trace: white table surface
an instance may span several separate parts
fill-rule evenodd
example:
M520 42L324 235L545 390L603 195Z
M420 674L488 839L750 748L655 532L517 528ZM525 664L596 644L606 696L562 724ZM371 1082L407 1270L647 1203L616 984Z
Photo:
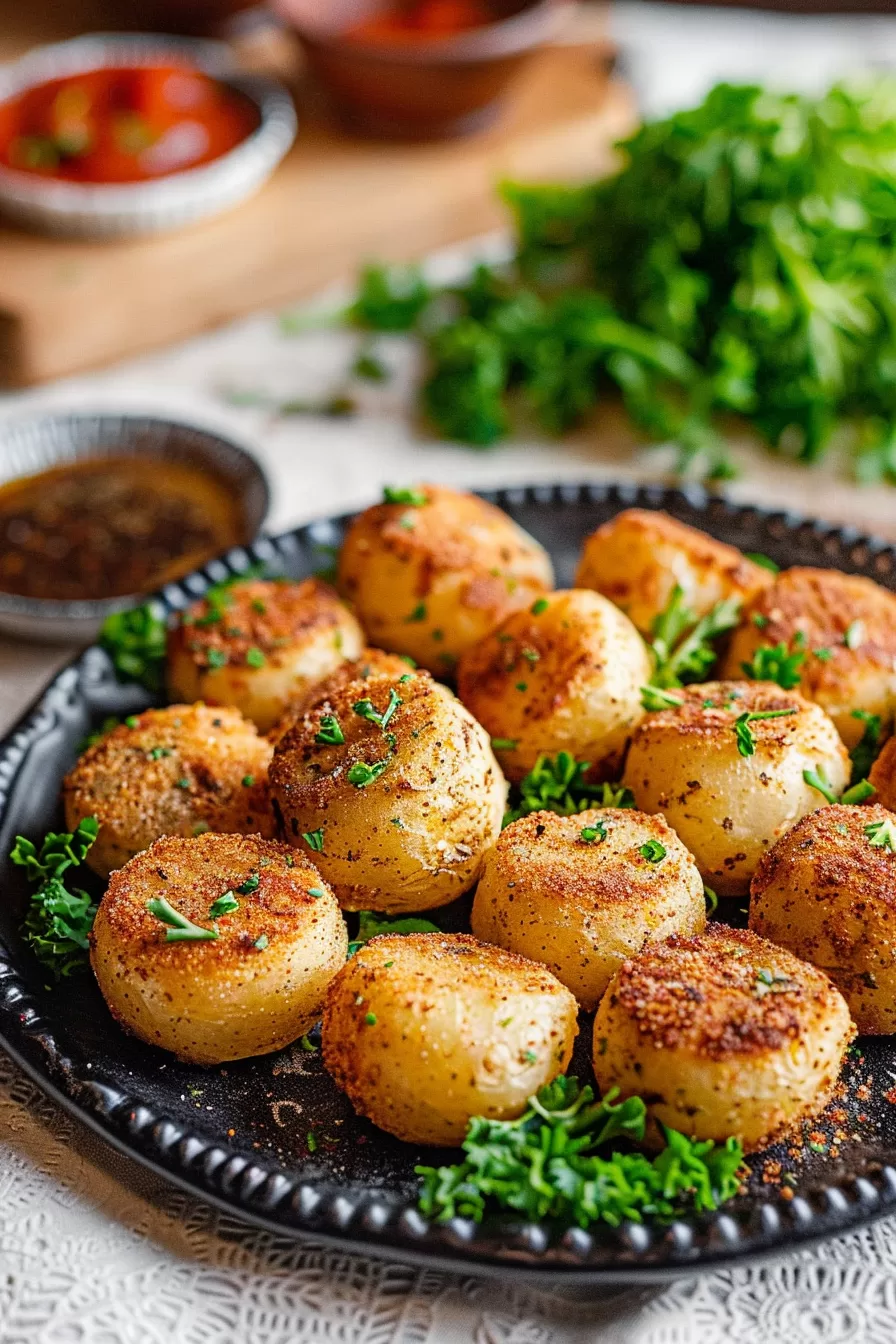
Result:
M896 1219L776 1262L680 1281L660 1291L624 1292L599 1302L536 1294L520 1284L468 1279L377 1262L261 1233L173 1190L118 1155L43 1097L12 1063L0 1056L0 1344L289 1344L314 1341L353 1344L749 1344L891 1344L896 1337ZM364 413L354 421L274 420L262 411L227 407L218 395L220 387L262 388L278 397L316 395L339 380L355 338L332 330L286 341L269 314L190 343L95 375L0 400L0 419L50 407L100 406L165 411L222 427L249 440L272 479L272 529L365 503L386 483L427 479L473 485L560 479L661 479L667 460L661 452L636 450L611 414L565 443L517 442L483 454L422 438L407 413L415 363L399 340L385 343L396 374L386 388L363 391ZM763 69L808 78L800 53L809 50L824 76L850 62L896 56L896 20L807 21L693 13L632 2L618 6L615 21L633 77L649 86L656 107L698 94L717 73L755 78ZM896 537L896 491L848 488L833 467L811 474L740 445L736 452L744 472L730 494L861 524ZM70 651L0 641L0 732L8 726ZM446 271L502 245L492 240L437 262Z

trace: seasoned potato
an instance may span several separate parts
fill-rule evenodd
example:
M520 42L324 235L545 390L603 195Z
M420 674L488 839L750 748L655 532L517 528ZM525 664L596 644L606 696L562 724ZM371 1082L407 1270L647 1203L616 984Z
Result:
M189 1062L208 1065L275 1051L305 1033L319 1018L327 984L345 962L348 935L335 897L314 866L284 845L252 836L206 834L192 839L166 837L113 874L98 911L91 936L91 965L111 1012L125 1029ZM149 903L167 902L164 919ZM214 938L196 938L196 929L213 932ZM183 941L183 921L195 927Z
M100 824L98 837L87 857L87 863L103 878L163 835L194 836L205 831L273 834L274 826L266 777L273 747L236 710L196 705L174 705L133 716L88 749L63 781L63 797L67 827L72 831L82 818L95 814Z
M687 935L701 932L706 924L704 888L694 860L663 818L628 809L594 809L564 818L549 812L536 812L511 824L486 856L470 919L476 937L542 963L573 992L583 1008L593 1011L618 967L647 943L677 933Z
M622 609L642 634L649 635L655 618L666 609L675 585L680 585L686 606L701 618L723 599L748 598L768 584L773 576L767 569L747 559L741 552L659 511L632 509L622 512L596 530L585 542L576 578L576 587L597 590Z
M896 813L896 737L889 737L871 768L868 778L876 791L875 802Z
M794 567L776 576L773 583L756 594L743 612L741 624L733 634L721 676L742 677L744 664L750 664L759 649L785 645L790 652L805 655L798 669L800 693L822 706L834 722L847 747L852 748L863 736L864 724L854 711L863 710L879 715L888 731L896 708L896 596L870 580L833 570Z
M410 655L422 666L441 676L451 672L461 654L496 626L508 612L524 607L553 586L552 566L545 550L499 509L470 494L427 484L406 493L424 503L383 503L361 512L349 529L339 558L339 586L355 609L372 642L388 650Z
M714 924L701 935L653 944L621 967L602 1000L594 1022L594 1070L601 1093L618 1086L623 1096L644 1095L651 1118L695 1138L722 1141L736 1135L750 1152L784 1135L800 1122L818 1113L831 1097L854 1028L842 996L823 973L754 934Z
M393 912L422 910L448 903L474 885L484 853L499 835L507 790L483 729L448 689L433 680L428 673L407 671L399 678L381 675L344 684L292 726L277 743L270 774L273 802L286 840L312 854L344 908Z
M197 700L239 708L264 733L274 727L289 703L334 671L344 660L359 657L365 641L357 621L330 586L314 578L297 583L256 579L213 591L212 597L193 604L183 615L168 639L167 677L170 694L185 701Z
M642 718L641 687L650 680L651 665L646 648L628 618L599 593L568 589L537 600L532 606L505 619L503 623L462 658L458 673L458 690L463 701L492 736L499 761L509 779L517 781L530 771L540 755L567 751L595 767L595 772L605 777L618 770L631 729Z
M829 717L816 705L771 683L715 682L677 690L682 706L648 715L634 733L624 772L624 783L633 791L637 806L648 813L661 812L696 859L705 882L724 897L745 893L762 855L799 819L824 804L824 796L804 779L804 771L817 771L838 796L850 781L849 757ZM737 721L746 714L775 715L740 726L745 751L752 744L752 755L740 751Z
M836 805L822 809L805 818L779 840L761 862L751 884L750 929L824 970L839 988L861 1033L896 1033L896 854L884 841L891 835L896 843L896 816L879 805L859 807Z
M367 680L380 674L398 678L416 666L412 660L374 648L364 648L358 658L344 661L323 680L310 686L298 697L291 701L279 722L268 735L271 741L276 742L294 722L317 704L325 700L342 687L355 680Z
M323 1021L323 1058L336 1084L346 1092L356 1109L383 1129L405 1141L433 1145L457 1144L463 1139L471 1116L510 1120L522 1113L530 1096L567 1068L578 1028L575 998L542 966L466 935L413 934L377 936L348 961L329 987Z

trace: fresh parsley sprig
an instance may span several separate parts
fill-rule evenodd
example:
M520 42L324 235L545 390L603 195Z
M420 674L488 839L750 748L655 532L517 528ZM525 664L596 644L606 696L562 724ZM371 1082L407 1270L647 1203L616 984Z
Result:
M28 881L39 884L32 894L23 926L24 936L40 963L60 980L87 966L88 938L97 908L87 893L77 888L69 889L63 879L68 870L81 864L98 836L99 824L95 815L81 820L73 833L47 833L39 849L25 837L17 836L10 857L13 863L24 868Z
M217 930L198 926L177 910L163 896L146 901L146 907L150 914L168 926L166 933L166 942L201 941L210 941L217 940L219 935Z
M852 710L852 717L862 722L864 726L862 738L851 750L852 774L851 783L855 784L867 777L879 751L882 728L881 717L862 709Z
M735 719L734 726L738 752L742 757L749 757L755 755L755 741L750 726L753 722L776 719L791 716L797 713L796 707L774 711L744 712Z
M167 626L160 606L152 601L140 606L112 614L105 620L99 634L99 642L109 655L118 679L127 682L138 682L155 694L163 688L167 633Z
M802 668L806 659L805 638L799 631L793 641L793 648L789 649L786 643L780 641L776 646L764 645L757 648L751 660L741 663L741 670L749 680L774 682L784 689L792 689L800 684Z
M896 853L896 822L888 818L883 820L870 822L864 829L870 843L874 848L884 848Z
M601 1220L615 1227L625 1220L641 1221L646 1215L666 1220L687 1209L705 1211L716 1208L739 1191L743 1150L734 1138L719 1146L709 1141L694 1141L673 1130L664 1129L665 1148L653 1159L639 1152L607 1150L613 1142L638 1143L644 1138L646 1106L638 1096L617 1103L615 1090L597 1102L591 1089L572 1077L560 1077L530 1098L527 1111L516 1121L495 1121L476 1116L469 1123L462 1162L439 1168L420 1166L414 1170L423 1179L419 1202L422 1213L441 1222L460 1216L480 1222L490 1213L511 1209L529 1220L553 1219L585 1228Z
M831 804L841 803L847 805L856 805L866 801L876 793L875 787L865 778L859 780L845 791L842 795L837 795L836 791L820 766L803 770L803 780L811 787L815 789Z
M505 815L504 826L536 811L547 810L564 816L573 815L586 809L603 807L634 808L634 798L630 790L621 785L604 782L591 783L584 779L590 767L590 762L577 761L569 752L561 752L553 757L544 754L538 758L534 767L521 781L516 799Z
M352 956L371 939L377 936L387 934L437 933L441 932L437 924L417 916L403 917L392 917L369 911L360 911L359 916L358 931L348 946L348 957Z
M701 619L686 605L682 586L675 584L666 607L653 621L650 644L654 660L654 669L650 687L659 690L705 680L718 658L712 642L737 624L741 607L739 599L726 599L718 603Z

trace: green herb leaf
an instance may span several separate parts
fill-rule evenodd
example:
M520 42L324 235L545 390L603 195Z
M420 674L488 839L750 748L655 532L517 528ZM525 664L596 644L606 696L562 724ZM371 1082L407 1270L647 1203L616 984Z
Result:
M748 551L744 553L746 558L756 564L774 573L780 572L780 566L768 556L760 552Z
M359 789L366 787L380 777L391 763L393 756L389 756L370 765L363 762L358 762L351 766L347 774L348 781L355 787Z
M401 696L391 687L388 703L384 711L380 712L376 710L370 699L364 699L356 703L353 707L353 711L362 718L385 730L398 708L403 702Z
M481 1222L487 1215L508 1209L531 1221L548 1220L585 1227L602 1220L615 1227L627 1220L639 1221L648 1215L667 1221L685 1210L710 1211L738 1192L743 1151L734 1138L719 1147L708 1141L694 1141L675 1131L663 1129L665 1148L654 1158L638 1152L606 1150L616 1139L635 1144L643 1140L646 1117L645 1103L637 1096L617 1103L615 1090L596 1102L592 1089L573 1078L559 1077L530 1098L528 1108L517 1121L496 1121L474 1116L463 1144L464 1161L439 1168L420 1166L415 1169L422 1180L420 1207L424 1215L443 1222L459 1216Z
M670 708L677 708L683 706L683 699L663 689L651 685L641 686L641 705L647 712L656 712Z
M823 772L820 767L811 769L804 769L803 774L803 779L809 786L821 793L828 803L833 804L838 803L838 797L832 785Z
M239 908L239 903L234 895L233 891L227 891L215 900L210 907L209 912L209 917L214 920L228 914L236 912Z
M353 955L372 938L385 934L437 933L441 931L437 925L428 920L416 916L404 917L393 917L381 915L376 912L362 911L358 915L359 921L358 932L349 943L348 950L349 957Z
M800 684L802 666L806 657L805 649L799 648L790 651L785 643L781 642L773 647L768 645L760 646L755 652L751 661L741 663L741 669L746 677L751 680L775 682L784 689L792 689Z
M643 845L639 847L639 854L649 862L654 864L659 863L662 859L666 857L667 851L664 845L655 839L651 839Z
M846 805L857 805L863 803L876 794L876 788L866 779L862 779L845 791L839 801Z
M854 784L867 777L876 758L880 747L882 725L880 716L861 709L852 711L852 717L862 722L864 726L862 738L850 752L850 757L852 764L852 783Z
M112 614L104 621L99 634L99 643L110 656L117 678L121 681L138 682L154 693L162 691L167 641L167 626L161 609L156 603L148 602L138 607Z
M734 723L738 751L741 756L749 757L755 754L755 742L749 725L754 722L774 719L791 716L797 713L796 707L777 711L752 712L745 712L738 716Z
M714 914L718 908L719 900L717 893L712 889L704 885L704 896L708 914Z
M324 828L322 827L312 832L302 834L302 838L313 852L323 852L324 846Z
M562 751L556 757L540 756L532 770L522 780L512 806L505 815L504 826L535 811L547 810L566 816L596 807L634 808L634 797L626 787L605 782L597 783L586 782L585 776L590 768L589 762L577 762L571 754Z
M88 938L97 908L87 893L77 888L69 889L62 879L68 870L81 864L98 836L99 824L95 815L81 820L73 832L47 833L39 849L26 837L18 836L9 857L13 863L24 868L27 880L38 885L32 894L22 930L38 961L59 980L85 968L87 964Z
M204 928L195 924L177 910L163 896L146 901L146 907L150 914L169 926L166 932L166 942L182 941L212 941L219 937L217 930Z
M385 486L383 490L383 503L394 505L406 505L421 507L429 502L428 497L424 492L413 488L401 488Z
M250 647L246 653L246 662L249 667L258 668L265 666L266 662L266 658L263 652L256 647Z
M607 836L607 831L606 824L602 821L597 821L594 825L583 827L580 832L580 837L581 841L587 844L591 844L604 841Z
M896 852L896 820L887 819L871 822L863 828L871 846L878 848L887 848L892 852Z
M718 658L712 642L737 624L741 605L738 599L727 599L716 604L708 614L700 619L685 605L683 588L676 583L665 609L654 619L650 644L654 659L654 671L651 684L655 690L680 686L690 682L705 681Z
M314 739L315 743L327 745L342 745L345 741L344 734L336 716L329 714L324 714L321 719L319 728Z

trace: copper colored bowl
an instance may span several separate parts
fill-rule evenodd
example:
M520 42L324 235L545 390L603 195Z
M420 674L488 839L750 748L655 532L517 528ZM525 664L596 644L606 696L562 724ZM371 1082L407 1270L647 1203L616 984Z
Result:
M328 95L336 113L349 129L366 135L404 139L446 138L480 128L495 116L510 80L532 52L554 36L573 5L567 0L494 0L495 21L448 36L400 42L375 41L348 35L350 30L370 15L387 7L381 0L333 0L325 6L317 0L274 0L275 9L300 35L311 70Z

